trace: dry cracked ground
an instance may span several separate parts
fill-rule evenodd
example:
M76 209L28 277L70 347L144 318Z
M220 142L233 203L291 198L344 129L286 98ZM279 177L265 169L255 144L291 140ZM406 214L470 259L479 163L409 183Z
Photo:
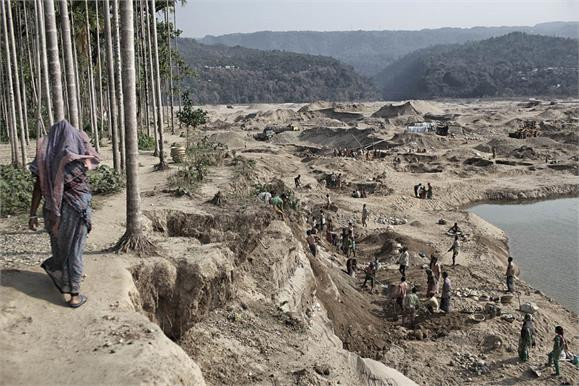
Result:
M181 167L175 163L165 172L154 172L155 157L144 151L140 156L141 188L147 235L158 247L157 256L143 257L102 252L122 235L124 223L124 194L95 197L94 229L86 244L84 289L90 301L79 310L67 309L38 265L50 253L46 234L27 230L25 216L0 219L2 237L0 335L0 384L70 384L93 383L213 384L388 385L427 384L577 384L579 372L571 363L562 363L562 378L553 377L544 365L556 324L564 326L571 351L577 349L577 316L522 281L516 280L518 299L506 304L484 301L505 295L504 274L508 249L505 233L464 209L474 202L494 200L523 200L577 195L577 130L579 102L566 100L531 103L512 101L413 102L395 107L386 103L226 106L207 106L212 121L189 140L207 140L227 146L221 163L212 167L202 184L189 194L177 196L166 181ZM446 226L436 224L440 218L460 224L466 235L457 266L449 266L449 254L441 260L454 284L452 313L419 314L414 325L396 316L386 290L400 281L396 263L398 244L408 245L412 262L406 277L424 300L426 255L446 252L451 242ZM360 266L377 257L382 263L374 293L361 288L363 274L351 277L345 273L345 256L322 236L317 257L310 254L304 237L308 222L325 204L328 193L333 203L326 211L336 229L354 223ZM519 363L516 351L523 314L517 310L519 301L536 303L537 344L528 363ZM291 194L298 204L281 215L256 199L257 186ZM407 124L433 118L448 123L448 135L404 133ZM373 145L370 157L336 157L333 150ZM257 141L253 136L268 126L285 127L291 124L296 130L277 133L268 141ZM538 136L520 139L507 136L531 120L536 122ZM435 187L433 200L415 199L413 185L429 182ZM330 187L324 182L330 173L342 173L341 188ZM366 202L371 214L368 227L361 227L361 207ZM209 202L219 190L225 199L219 207ZM167 146L185 141L184 137L167 135ZM368 190L368 198L350 197L355 189ZM300 174L303 186L294 188L294 177ZM491 304L500 308L501 315L490 315ZM2 145L2 162L8 157L7 147Z

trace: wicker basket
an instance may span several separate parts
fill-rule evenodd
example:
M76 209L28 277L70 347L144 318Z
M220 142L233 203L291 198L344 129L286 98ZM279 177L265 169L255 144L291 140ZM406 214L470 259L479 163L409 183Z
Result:
M185 157L186 150L184 146L180 145L175 145L175 144L171 146L171 153L170 153L172 158L175 163L180 163L184 161Z

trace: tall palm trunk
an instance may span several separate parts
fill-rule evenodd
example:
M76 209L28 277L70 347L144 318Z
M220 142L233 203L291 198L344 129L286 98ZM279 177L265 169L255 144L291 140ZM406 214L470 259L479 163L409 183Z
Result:
M90 102L91 123L91 127L93 132L95 145L97 152L100 152L100 144L99 133L97 124L96 109L96 94L95 90L92 57L91 36L89 19L89 15L88 0L85 0L85 19L87 39L88 57L89 76Z
M133 1L121 1L122 36L123 88L126 138L125 142L127 159L126 160L127 179L126 198L126 231L115 247L119 251L135 250L139 253L149 253L154 251L154 247L145 237L142 229L141 208L141 203L138 182L138 150L136 106L136 88L135 73Z
M20 66L18 66L18 71L20 71L20 84L17 86L20 87L20 94L22 97L22 115L24 119L24 127L23 140L26 147L30 142L28 135L28 96L26 90L26 79L24 76L24 65L25 59L24 49L22 43L22 33L18 33L16 41L17 47L16 45L15 49L20 60ZM16 6L16 21L19 23L13 26L16 31L22 31L22 20L20 12ZM27 4L23 4L25 8Z
M134 14L133 16L135 28L135 33L137 37L135 49L136 83L137 81L137 106L138 128L138 134L140 134L145 127L144 120L144 92L143 87L142 68L142 64L144 59L141 54L142 40L139 38L140 34L139 24L138 5L136 9L134 6ZM139 3L135 2L135 6Z
M33 99L37 99L37 86L40 86L40 75L38 72L36 61L33 61L31 48L32 42L30 38L28 22L27 4L25 1L22 6L23 10L23 15L25 35L25 44L24 42L26 48L30 74L32 95Z
M120 43L119 8L118 4L119 0L113 0L113 16L114 26L113 30L115 54L115 82L118 110L118 126L120 157L120 162L121 170L124 170L125 166L125 157L124 134L124 111L123 98L122 79L121 66Z
M143 99L144 97L144 109L146 125L147 133L148 136L151 136L150 124L149 105L149 92L148 59L147 51L146 49L147 45L145 44L146 40L145 26L143 14L143 0L139 0L140 37L140 45L142 61L143 72L144 90Z
M64 119L65 118L63 92L62 87L62 78L59 57L59 52L57 30L55 17L54 2L53 0L44 0L45 31L46 33L46 42L48 61L48 65L50 77L52 99L54 108L54 121L51 122L51 125Z
M9 30L8 26L6 5L4 0L0 0L2 22L4 41L4 45L6 56L6 62L7 85L9 105L8 108L9 115L8 120L8 124L10 133L11 155L11 161L14 166L19 166L18 145L18 138L16 132L17 121L16 114L16 105L12 72L12 61L8 36L9 36Z
M51 94L48 66L47 48L44 9L42 0L36 0L38 11L39 30L38 32L40 43L40 47L42 62L43 84L47 107L49 127L55 122Z
M153 155L158 157L159 153L159 144L157 126L157 107L155 87L154 76L153 56L152 49L150 19L151 21L151 14L149 11L149 0L144 0L145 2L146 29L147 39L147 49L146 56L149 60L149 68L151 92L153 119L153 128L155 144L155 149Z
M38 72L38 68L35 61L32 60L32 51L30 47L33 43L30 37L28 25L28 11L26 13L27 3L22 3L22 10L24 14L23 18L24 22L24 35L26 38L25 40L26 52L28 56L28 64L30 71L30 87L32 91L32 95L34 99L38 99L38 92L37 90L40 85L40 75ZM34 4L36 8L36 1Z
M66 76L62 76L63 88L63 94L65 106L65 116L68 116L70 113L68 94L67 80ZM62 73L66 75L67 67L64 55L65 55L64 50L60 50L60 58L62 65ZM59 47L63 48L63 42L62 25L60 25L58 29L59 33L58 35L60 40L59 41L60 44Z
M75 33L74 24L75 26L74 17L74 13L70 12L71 32L71 37L73 53L74 65L74 71L76 82L76 95L78 110L79 123L82 130L85 126L84 124L85 120L83 112L83 100L81 96L86 93L81 94L81 89L83 89L81 82L80 71L80 67L78 59L77 42L75 37ZM71 8L72 11L72 5Z
M20 82L19 86L21 91L22 101L22 107L24 122L24 126L23 141L25 142L25 146L29 146L29 136L28 113L28 101L25 78L24 73L24 59L21 59L21 65L19 66L20 76ZM18 32L17 44L17 54L19 58L24 58L25 56L22 39L22 34ZM14 27L18 31L22 31L22 22L21 15L17 7L16 9L16 19L18 22L17 26ZM26 4L24 3L24 9ZM31 82L34 83L34 80Z
M41 63L40 34L42 33L41 28L40 16L38 6L38 2L35 0L34 3L34 12L36 24L35 42L36 54L36 64L38 80L38 85L36 98L37 102L37 128L36 135L37 141L41 136L41 135L46 133L42 113L42 93L43 75L41 69Z
M77 93L77 88L73 48L71 34L71 30L67 0L59 1L60 9L60 17L63 46L62 48L64 56L66 75L67 93L69 112L69 120L72 125L78 129L82 129L80 126Z
M173 83L173 73L172 56L171 39L171 29L169 24L169 20L168 16L170 7L168 0L166 2L165 16L167 31L167 39L169 62L169 89L170 101L169 99L170 107L170 121L171 133L175 135L174 116L174 106Z
M8 99L7 89L5 81L5 72L4 68L5 64L3 60L3 36L0 40L0 121L2 124L0 127L0 136L5 132L10 145L11 145L10 136L11 136L9 122L9 116L7 107L6 102L9 98ZM2 33L2 26L1 9L0 12L0 33ZM11 151L12 153L12 146Z
M24 124L24 115L23 104L26 102L22 100L22 95L20 92L20 77L18 69L19 67L18 61L16 58L16 40L14 37L14 26L12 16L12 5L9 0L6 0L6 15L8 28L8 32L10 36L10 44L8 48L12 56L12 64L14 67L14 86L16 101L16 111L18 114L18 121L20 129L20 155L22 162L22 166L26 165L26 136L25 132L26 128Z
M96 46L97 50L96 53L97 57L98 77L98 82L99 106L99 112L100 122L99 127L101 131L101 136L103 133L102 126L104 110L103 94L102 69L101 59L100 38L100 28L99 7L100 1L95 1L96 28Z
M179 66L176 66L178 81L177 79L177 84L178 106L178 112L181 111L182 99L181 93L180 90L179 70ZM177 30L176 23L176 1L173 6L173 26L174 30ZM178 52L178 38L175 38L175 43L174 41L176 51ZM179 121L179 129L183 128L182 127L182 124L180 120Z
M16 109L18 114L18 118L20 137L20 153L22 164L22 166L25 166L27 161L26 145L25 140L25 131L23 107L23 100L21 95L20 88L19 64L17 60L15 39L11 5L11 0L6 0L6 12L8 31L10 39L10 44L6 46L11 55L11 62L15 69L13 78L14 82L13 86L15 91Z
M27 4L25 1L23 4L23 15L25 34L25 43L27 54L31 82L32 100L35 100L38 105L39 100L38 97L38 87L40 87L40 83L41 79L36 61L32 61L32 54L30 46L31 46L32 42L30 38L28 25ZM39 135L40 128L37 121L36 130L36 139ZM28 133L27 131L27 144L28 142ZM35 39L35 45L37 40ZM35 5L36 8L36 2Z
M162 106L161 85L159 63L157 29L157 22L155 16L155 0L150 0L150 9L152 17L152 34L151 38L153 42L154 72L155 70L154 79L157 107L157 125L159 149L159 163L157 167L158 170L166 169L168 166L165 161L163 147L164 149L163 136L163 115Z
M3 46L3 39L0 39L0 106L1 110L2 130L0 133L4 132L8 140L10 145L11 157L11 163L14 156L14 152L13 143L11 139L12 134L11 131L10 115L8 111L8 102L9 98L8 93L8 88L6 85L7 80L5 74L5 64L2 59L3 55L2 53L3 51L2 44ZM2 31L2 27L1 10L0 11L0 31ZM16 160L18 160L18 156L16 154Z
M120 171L121 169L119 156L117 130L118 129L117 122L117 104L115 88L114 63L112 39L112 35L110 15L110 5L109 0L104 0L104 7L105 35L106 39L107 61L108 89L109 101L109 114L108 114L110 130L111 130L113 154L113 163L115 171Z

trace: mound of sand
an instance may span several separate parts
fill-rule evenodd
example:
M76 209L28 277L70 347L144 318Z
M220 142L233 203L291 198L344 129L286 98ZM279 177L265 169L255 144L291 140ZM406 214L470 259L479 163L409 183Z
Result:
M404 132L395 134L389 142L397 145L398 146L408 146L424 148L440 148L444 146L445 140L444 138L437 136L433 134L424 134L408 133Z
M333 107L331 102L323 101L317 101L305 105L297 111L301 113L312 111L315 111L329 108Z
M429 101L421 100L414 100L410 102L412 105L420 114L443 115L445 114L445 110L438 103Z
M515 158L524 159L535 159L539 158L539 154L536 153L532 147L526 146L521 146L521 147L514 150L510 153L510 156Z
M338 112L361 112L365 110L365 106L363 104L359 103L335 103L334 106L334 110Z
M245 135L241 133L237 132L222 132L218 133L214 133L208 137L211 142L217 142L225 145L229 148L232 149L245 147L245 145L250 139Z
M536 118L542 120L565 120L567 117L565 112L560 110L561 109L556 109L552 108L554 109L547 109L536 115Z
M241 123L248 123L250 122L254 124L262 123L271 124L282 124L287 123L298 120L301 120L301 115L295 111L291 109L277 109L273 110L269 110L252 113L242 116L238 117L235 121Z
M338 120L344 122L351 122L360 120L364 118L363 114L356 112L337 111L335 108L329 108L327 109L323 109L316 112L316 113L324 116L328 118Z
M550 132L544 135L552 139L553 140L563 144L573 145L577 145L579 142L579 136L576 131L558 131L556 132Z
M507 156L513 152L513 151L521 146L520 140L510 138L506 136L502 138L494 138L487 142L486 144L482 144L475 147L475 149L484 152L492 152L492 148L494 147L497 155Z
M290 144L294 144L300 142L299 137L300 132L294 131L287 131L274 135L270 141L270 143L275 144L281 145Z
M372 117L375 117L388 119L397 117L402 116L416 116L420 115L419 111L415 108L411 102L406 102L399 105L387 104L380 108L379 110L372 114Z
M336 128L320 127L303 131L299 136L300 140L308 143L330 147L339 147L356 148L360 147L360 144L364 146L373 143L379 139L373 136L375 135L375 129L358 129L354 128L344 129Z

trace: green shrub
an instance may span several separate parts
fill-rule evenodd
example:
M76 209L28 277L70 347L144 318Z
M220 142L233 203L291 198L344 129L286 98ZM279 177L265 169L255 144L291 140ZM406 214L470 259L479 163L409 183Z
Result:
M256 176L255 169L256 165L256 161L252 159L248 159L243 157L238 156L233 159L232 163L234 167L233 173L235 178L244 178L248 180L253 180Z
M200 174L198 169L193 165L186 165L180 167L178 171L173 175L168 178L168 183L170 187L175 189L179 192L185 192L190 193L196 190L199 186L203 178L203 174Z
M119 173L109 166L101 165L98 168L88 174L93 194L109 194L116 193L122 190L125 185L124 176Z
M154 137L152 137L144 133L139 133L138 136L138 149L141 150L145 151L150 150L154 150L155 146L155 141Z
M0 165L0 216L13 215L26 212L30 206L34 181L32 175L28 170L16 168L10 165Z
M225 157L227 152L225 147L221 144L210 142L207 138L203 138L202 140L189 146L177 172L169 178L168 183L170 187L176 189L178 193L181 192L191 193L197 189L207 175L210 167L220 165Z

